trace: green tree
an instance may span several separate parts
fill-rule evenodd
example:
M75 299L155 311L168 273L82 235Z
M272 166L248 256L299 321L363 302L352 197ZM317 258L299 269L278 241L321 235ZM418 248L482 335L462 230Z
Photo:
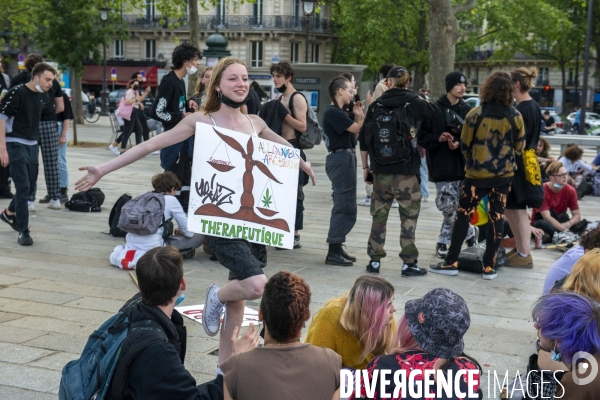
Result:
M367 79L379 77L378 70L381 65L387 63L399 64L416 71L414 85L421 87L424 82L424 76L428 69L428 60L429 56L427 36L427 6L425 0L419 0L412 2L405 0L364 0L359 2L348 0L337 0L332 3L335 23L337 27L336 33L340 36L339 52L339 61L346 63L365 64L369 66L364 75Z
M27 44L29 44L28 36L34 32L39 28L35 23L35 17L45 5L43 0L38 1L34 0L22 0L18 1L10 0L0 0L0 33L0 45L7 44L10 46L17 46L21 52L24 52Z

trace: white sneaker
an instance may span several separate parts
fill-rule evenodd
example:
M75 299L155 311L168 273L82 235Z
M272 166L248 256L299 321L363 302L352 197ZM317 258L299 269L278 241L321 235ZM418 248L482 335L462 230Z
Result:
M28 208L29 212L36 212L35 207L35 202L29 201L28 202Z
M398 203L396 199L394 199L392 204L392 208L397 208L399 207Z
M110 146L109 144L109 149L114 153L117 155L121 154L120 153L119 149L117 148L119 147L114 146L111 144Z
M207 335L214 336L218 333L221 323L221 314L226 304L221 303L218 297L219 286L212 284L207 290L205 303L202 315L202 325Z
M362 206L366 206L370 207L371 205L371 198L370 196L366 196L358 201L357 200L357 205Z
M428 197L423 197L422 200L422 202L428 202Z
M149 154L154 155L159 155L160 153L161 152L157 150L157 151L152 152Z
M59 199L53 199L55 200L51 200L48 205L48 208L56 210L60 210L62 207Z

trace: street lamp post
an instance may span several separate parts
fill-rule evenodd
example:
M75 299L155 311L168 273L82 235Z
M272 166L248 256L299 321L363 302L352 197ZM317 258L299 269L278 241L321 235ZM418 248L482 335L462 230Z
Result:
M103 44L103 87L101 93L101 116L109 116L108 107L108 95L109 93L107 85L107 77L106 54L106 44ZM100 15L102 22L104 28L107 22L109 10L108 8L100 8Z
M306 35L305 58L305 62L308 63L308 58L309 38L310 16L312 15L315 9L315 4L317 0L303 0L303 8L306 20Z
M585 119L586 109L588 94L588 75L589 71L590 51L590 42L592 33L593 13L593 0L588 0L588 11L587 32L586 37L585 52L584 71L582 92L581 101L581 110L580 119L579 134L586 134L585 127Z

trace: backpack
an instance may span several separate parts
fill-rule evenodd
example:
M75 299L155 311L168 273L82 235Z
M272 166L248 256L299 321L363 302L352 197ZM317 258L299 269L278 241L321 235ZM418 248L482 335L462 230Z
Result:
M486 247L486 243L482 242L474 246L465 249L460 252L457 265L459 270L477 273L482 273L483 267L483 257ZM508 262L505 249L503 247L499 247L498 249L495 268L504 267Z
M110 230L110 234L114 237L125 237L127 233L119 228L118 227L119 220L121 213L122 208L128 201L132 199L132 195L126 193L121 195L114 205L110 212L109 218L108 222Z
M415 150L411 142L416 136L417 130L411 118L407 115L406 111L407 107L410 103L406 103L403 107L397 108L389 108L378 102L374 106L371 119L367 124L365 128L367 146L374 156L376 162L380 164L394 164L412 159Z
M300 149L312 149L315 145L319 145L324 134L322 129L318 121L317 115L301 92L296 91L291 95L289 103L290 114L295 118L293 106L293 99L296 94L301 94L306 102L307 106L306 122L307 128L305 132L296 132L298 143Z
M163 225L165 221L164 216L165 202L163 193L148 192L134 198L123 205L119 218L117 227L125 232L144 236L156 233Z
M87 212L101 212L101 205L103 204L105 197L104 193L98 188L92 188L87 191L83 191L73 194L71 198L65 205L65 207L72 211Z
M103 400L107 394L119 360L126 358L127 366L131 366L138 355L150 345L164 341L168 341L168 337L158 322L151 319L144 320L133 323L129 323L130 310L135 304L136 296L128 302L130 308L123 307L118 313L107 320L95 331L90 335L79 359L71 361L63 367L61 377L58 396L59 400ZM136 333L137 339L125 349L123 345L128 335ZM118 381L126 387L127 378ZM142 335L138 334L143 331Z

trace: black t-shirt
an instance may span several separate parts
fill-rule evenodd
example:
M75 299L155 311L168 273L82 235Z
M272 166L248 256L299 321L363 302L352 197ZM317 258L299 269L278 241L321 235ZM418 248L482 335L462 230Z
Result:
M329 145L328 150L330 151L347 148L355 148L356 144L356 140L355 135L347 130L354 122L354 121L350 119L342 109L330 104L327 107L324 113L323 120L323 130L329 141Z
M550 127L551 126L555 123L555 119L551 116L550 116L546 119L542 117L542 121L544 122L546 128Z
M0 113L9 118L14 117L10 131L7 130L6 136L20 138L28 140L38 140L39 136L39 123L41 115L43 94L31 90L25 85L17 85L9 90L4 98L0 107Z
M64 111L58 114L56 114L57 118L57 121L61 122L66 120L70 120L74 119L71 103L67 95L63 92L62 96L64 101Z
M52 88L48 92L43 95L44 104L42 112L41 121L57 121L55 103L55 98L62 98L63 93L60 85L58 81L54 78Z
M541 127L541 110L537 102L533 99L531 100L523 101L517 105L517 109L521 114L524 120L525 138L525 149L530 148L536 149L539 139Z

